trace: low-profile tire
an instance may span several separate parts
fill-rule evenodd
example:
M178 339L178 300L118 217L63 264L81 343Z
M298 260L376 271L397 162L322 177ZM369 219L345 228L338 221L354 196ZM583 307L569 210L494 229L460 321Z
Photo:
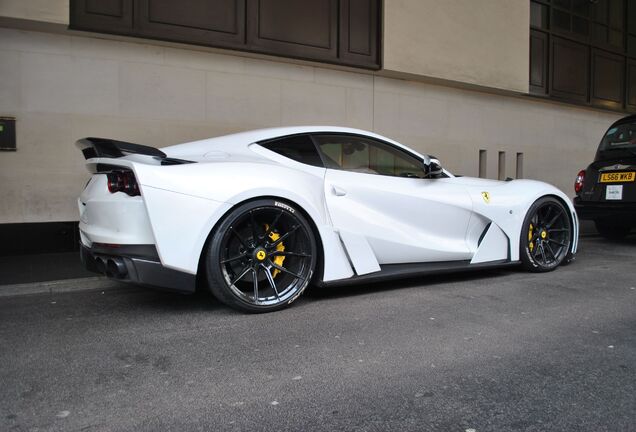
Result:
M545 272L553 270L569 258L573 234L572 224L568 210L558 199L551 197L542 197L533 203L527 213L522 226L520 241L520 257L523 267L527 270L533 272Z
M613 221L602 219L598 219L594 221L597 230L601 236L607 239L612 240L622 240L630 233L631 229L629 225Z
M299 208L290 203L273 199L258 199L238 206L225 216L207 243L205 258L205 270L209 289L216 298L227 305L240 311L256 313L277 311L288 306L301 295L311 280L317 262L317 246L311 227Z

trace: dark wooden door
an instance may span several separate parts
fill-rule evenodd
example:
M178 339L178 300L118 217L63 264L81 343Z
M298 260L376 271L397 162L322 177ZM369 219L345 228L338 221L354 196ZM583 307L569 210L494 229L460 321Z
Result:
M154 0L138 0L135 20L138 34L165 40L170 40L209 45L221 45L231 47L242 47L245 42L245 0L184 0L176 1Z
M107 33L124 34L129 34L133 29L133 0L70 0L70 23L72 28L91 31L98 31Z
M292 57L308 58L333 62L337 60L338 52L337 29L338 15L338 0L315 0L309 1L287 0L248 0L247 31L247 42L250 48L260 51L278 53Z

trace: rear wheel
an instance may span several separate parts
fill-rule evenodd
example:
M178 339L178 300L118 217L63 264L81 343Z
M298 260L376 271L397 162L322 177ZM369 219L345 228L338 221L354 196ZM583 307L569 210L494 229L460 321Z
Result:
M535 202L530 208L523 223L520 242L520 256L522 264L528 271L541 272L551 271L566 260L571 249L572 235L572 228L570 218L567 210L561 202L551 197L543 197Z
M613 221L602 219L594 220L596 228L600 235L607 239L614 240L619 240L623 239L630 233L631 227L628 225Z
M309 224L297 208L287 203L268 199L249 202L241 205L228 214L218 227L208 243L205 266L209 287L213 294L222 302L236 309L249 312L268 312L282 309L290 304L301 295L311 280L316 263L316 242Z

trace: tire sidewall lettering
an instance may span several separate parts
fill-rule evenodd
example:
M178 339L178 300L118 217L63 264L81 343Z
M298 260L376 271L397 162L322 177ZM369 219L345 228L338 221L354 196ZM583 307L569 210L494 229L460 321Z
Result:
M225 304L241 311L254 313L275 311L290 305L302 295L312 279L317 261L318 244L312 229L310 220L300 211L292 205L282 200L263 198L236 205L233 209L229 211L213 233L207 247L206 273L209 287L215 297ZM243 224L245 215L250 212L268 209L272 212L284 212L288 224L299 225L300 230L296 232L302 232L309 248L306 252L312 255L308 264L307 275L303 274L302 282L288 298L277 303L260 304L261 295L258 302L247 301L234 293L235 287L229 287L225 276L227 272L225 265L220 263L224 256L224 248L227 241L228 232L233 229L239 229L239 225Z
M539 272L549 271L553 270L565 262L570 250L572 242L572 223L566 206L557 199L551 196L545 196L536 200L529 208L524 219L520 236L521 257L526 259L521 259L522 264L524 264L528 270L535 270ZM530 251L528 244L528 232L530 224L530 220L543 205L549 203L557 204L563 212L567 219L567 227L569 230L567 244L566 248L557 264L546 265L542 265L537 262Z

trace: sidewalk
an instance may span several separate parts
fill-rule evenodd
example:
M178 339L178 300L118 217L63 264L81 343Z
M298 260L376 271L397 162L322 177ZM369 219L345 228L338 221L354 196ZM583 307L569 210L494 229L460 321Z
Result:
M109 289L123 286L123 284L108 279L86 270L82 267L78 252L67 252L63 253L33 254L28 255L0 256L0 297L7 296L43 293L50 293L97 289Z
M84 269L80 261L79 252L65 252L61 253L31 254L20 255L0 256L0 285L32 283L68 279L95 277L97 275Z

